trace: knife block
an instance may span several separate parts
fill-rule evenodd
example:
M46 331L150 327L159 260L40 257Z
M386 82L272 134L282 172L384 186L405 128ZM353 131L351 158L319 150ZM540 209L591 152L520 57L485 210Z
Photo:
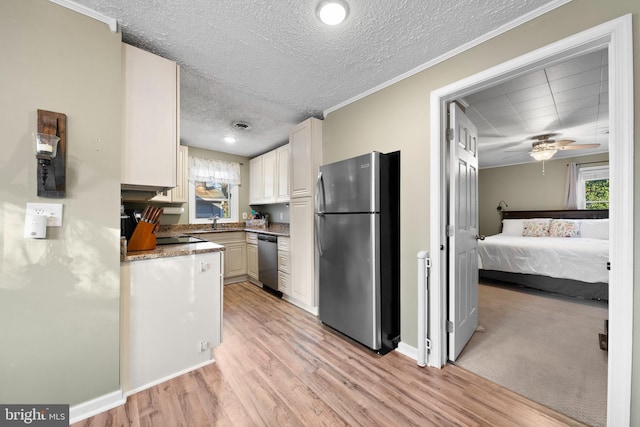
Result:
M133 251L150 250L156 248L156 237L153 232L156 225L146 222L139 222L136 227L127 246L127 251Z

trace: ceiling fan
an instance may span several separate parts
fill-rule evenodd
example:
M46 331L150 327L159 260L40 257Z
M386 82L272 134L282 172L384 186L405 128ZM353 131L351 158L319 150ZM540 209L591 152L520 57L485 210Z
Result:
M543 134L530 137L529 140L533 140L531 152L529 152L530 156L539 161L549 160L556 154L558 150L567 150L586 149L599 147L601 144L573 144L576 140L555 140L550 138L559 135L556 133L551 133L547 134Z

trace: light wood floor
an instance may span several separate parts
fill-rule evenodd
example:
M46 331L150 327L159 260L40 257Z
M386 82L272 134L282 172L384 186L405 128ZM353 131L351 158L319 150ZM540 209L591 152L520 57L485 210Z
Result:
M78 423L74 426L300 426L321 425L378 426L575 426L580 424L458 367L449 365L442 369L419 368L413 360L395 352L380 356L326 327L315 317L245 282L226 286L224 298L224 343L213 351L217 362L131 396L124 405Z

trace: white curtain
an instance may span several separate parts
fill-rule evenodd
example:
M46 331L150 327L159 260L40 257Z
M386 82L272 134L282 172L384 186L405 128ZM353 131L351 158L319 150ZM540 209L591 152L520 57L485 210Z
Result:
M240 164L236 162L229 162L217 160L206 159L189 156L189 181L214 181L229 184L235 184L240 185L241 181Z
M578 170L579 168L577 163L572 162L568 164L567 172L565 192L564 209L568 209L572 210L577 209L577 190Z

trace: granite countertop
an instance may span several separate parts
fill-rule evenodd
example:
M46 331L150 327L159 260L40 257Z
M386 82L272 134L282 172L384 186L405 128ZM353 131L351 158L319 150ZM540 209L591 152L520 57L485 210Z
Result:
M143 260L162 258L189 255L203 253L224 251L225 247L221 245L206 241L201 242L166 245L158 245L155 249L140 251L132 251L124 253L121 249L121 262L125 262Z
M192 235L197 238L199 234L221 233L230 232L250 232L273 235L283 237L289 237L289 229L288 224L270 224L268 228L263 228L243 227L243 224L228 224L220 225L215 229L201 225L190 224L176 225L162 225L157 233L157 237L185 235ZM224 246L206 241L201 242L166 245L158 245L155 249L140 251L126 251L124 248L124 243L121 242L121 262L125 262L179 256L210 252L223 251L225 250Z
M165 225L161 226L157 235L186 235L192 235L197 236L198 234L221 233L238 231L259 233L285 237L289 237L289 224L283 223L271 223L267 228L261 227L247 227L242 223L235 223L227 224L219 224L215 229L210 226L202 224L191 224Z

